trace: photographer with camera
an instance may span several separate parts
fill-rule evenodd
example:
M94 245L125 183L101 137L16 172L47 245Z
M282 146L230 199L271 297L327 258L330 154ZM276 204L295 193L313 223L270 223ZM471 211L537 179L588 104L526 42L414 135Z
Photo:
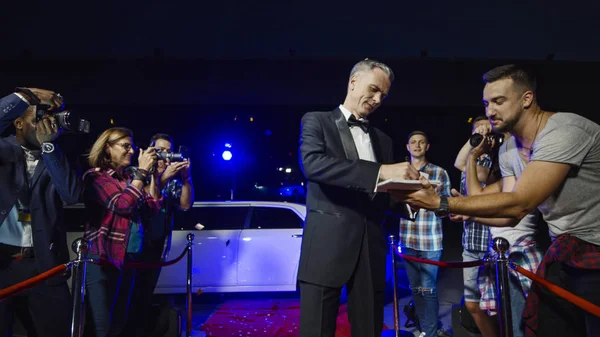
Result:
M472 150L482 141L483 137L491 132L491 124L486 116L478 116L472 121L471 135L456 157L454 166L461 171L460 194L467 195L466 172L468 158L476 160L476 170L470 172L477 175L478 182L483 186L494 182L500 179L498 172L498 163L491 160L498 155L496 149L491 157L487 152L477 157L473 155L469 156ZM487 315L485 311L480 309L480 301L481 295L478 284L479 267L463 268L464 296L464 302L476 325L483 337L493 337L498 335L498 330L496 320ZM490 246L492 237L488 226L471 219L458 219L463 225L462 244L463 248L462 257L465 262L483 259L487 253ZM456 191L452 190L453 194L457 195Z
M481 137L471 139L475 146L471 151L467 160L466 177L467 192L468 196L512 191L517 181L528 162L530 158L519 156L516 138L509 136L498 150L495 142L497 138L493 138L491 129L484 129ZM501 237L507 239L510 245L509 255L513 261L529 271L535 272L542 257L543 253L537 240L538 228L542 222L540 212L535 208L517 224L506 227L495 227L513 223L511 219L502 219L469 217L464 221L473 221L492 226L489 227L492 238ZM511 271L509 279L509 291L512 317L512 329L514 337L521 337L525 334L522 316L525 307L526 295L530 291L531 283L529 279ZM475 173L476 159L487 153L496 152L501 172L501 179L484 187L476 183L477 178ZM492 270L485 270L479 277L479 286L481 297L479 304L481 311L495 313L496 309L496 295L493 283L495 278ZM491 246L488 253L493 253Z
M169 253L173 226L173 216L176 211L186 211L191 208L194 196L194 189L191 176L191 162L185 153L173 153L173 139L167 134L158 133L151 138L150 146L156 149L158 159L153 169L161 176L160 187L163 198L163 203L160 212L146 221L148 225L144 232L144 247L141 257L141 261L149 263L160 263L165 261ZM161 268L138 269L134 288L135 292L132 301L131 314L127 326L127 336L146 336L153 335L152 331L147 331L154 326L140 323L148 320L148 310L151 306L154 289L157 283Z
M149 225L145 220L144 214L156 215L162 207L162 197L158 188L160 176L159 172L151 172L157 160L155 148L139 149L137 168L131 165L131 159L137 149L133 142L133 134L128 128L115 127L105 130L95 141L89 153L89 163L92 168L84 174L84 189L83 198L86 208L86 216L84 238L90 242L89 257L101 260L101 264L88 264L86 272L86 287L89 311L96 337L119 336L125 327L137 269L124 268L125 263L131 261L140 261L144 247L143 242L144 228Z
M76 203L80 197L82 186L79 178L55 142L62 131L52 113L64 105L62 95L49 90L33 88L17 88L17 92L0 99L0 132L11 124L15 126L15 135L0 139L0 288L5 288L35 276L69 260L69 254L66 239L65 225L62 221L63 205ZM23 293L0 302L0 336L11 336L15 315L22 317L30 315L35 325L27 327L29 335L46 336L70 336L71 300L65 275L53 277Z

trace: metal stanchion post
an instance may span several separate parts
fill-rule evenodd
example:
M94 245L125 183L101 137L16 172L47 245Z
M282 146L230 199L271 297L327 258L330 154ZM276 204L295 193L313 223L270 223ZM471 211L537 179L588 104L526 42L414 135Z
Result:
M500 335L502 337L513 337L510 297L509 294L509 282L508 259L506 253L509 248L509 241L501 237L498 237L493 239L493 247L496 252L498 252L498 258L496 262L496 289Z
M77 255L77 259L73 261L72 276L72 291L73 305L71 331L71 337L79 337L83 336L85 312L85 288L86 266L87 254L89 247L88 241L82 238L77 238L72 244L72 249Z
M395 336L400 337L399 333L400 333L399 323L398 300L397 292L396 273L396 251L397 243L395 235L390 235L389 238L390 253L391 257L392 269L393 296L393 304L394 324Z
M193 268L192 261L192 252L193 242L195 235L192 233L188 233L187 236L188 243L187 246L187 289L186 287L187 303L186 308L187 312L186 337L190 337L192 329L192 266Z

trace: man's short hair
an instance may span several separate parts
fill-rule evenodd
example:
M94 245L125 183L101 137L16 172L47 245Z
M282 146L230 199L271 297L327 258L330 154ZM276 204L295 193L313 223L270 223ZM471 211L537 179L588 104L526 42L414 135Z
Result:
M487 121L489 120L488 117L484 116L485 115L482 115L475 117L472 122L472 126L475 126L476 123L483 120Z
M483 75L483 79L484 83L492 83L499 80L508 78L512 79L515 84L521 87L526 91L528 90L536 93L536 80L534 75L523 67L512 64L497 67L490 70Z
M426 133L422 131L418 130L415 130L408 135L407 139L407 143L410 142L410 138L415 135L420 135L424 136L427 141L427 143L429 143L429 139Z
M394 81L395 76L391 68L387 65L379 61L372 59L367 58L360 61L354 65L352 69L349 77L352 78L357 72L374 70L374 68L378 68L382 70L387 75L390 82Z
M160 139L168 141L170 144L171 142L171 147L173 147L173 141L171 137L167 134L163 133L157 133L151 137L150 143L151 147L156 141Z

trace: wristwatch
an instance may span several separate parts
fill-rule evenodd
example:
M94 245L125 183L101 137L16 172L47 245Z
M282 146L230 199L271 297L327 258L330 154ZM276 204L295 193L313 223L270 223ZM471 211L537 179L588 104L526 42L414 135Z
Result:
M440 196L440 204L438 208L434 211L435 215L440 218L448 216L449 212L449 208L448 197L444 196Z
M52 153L54 151L55 147L53 143L49 142L45 142L41 144L41 152L44 154Z

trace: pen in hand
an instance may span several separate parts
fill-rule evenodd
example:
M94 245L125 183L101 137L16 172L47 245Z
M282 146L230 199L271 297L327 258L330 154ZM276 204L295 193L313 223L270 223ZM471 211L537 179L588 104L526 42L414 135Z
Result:
M415 211L413 211L413 210L409 204L405 204L405 206L407 210L409 219L407 220L414 221L416 220L416 217L419 211L419 209L418 209ZM406 156L405 159L406 162L410 164L411 164L411 161L409 156Z

